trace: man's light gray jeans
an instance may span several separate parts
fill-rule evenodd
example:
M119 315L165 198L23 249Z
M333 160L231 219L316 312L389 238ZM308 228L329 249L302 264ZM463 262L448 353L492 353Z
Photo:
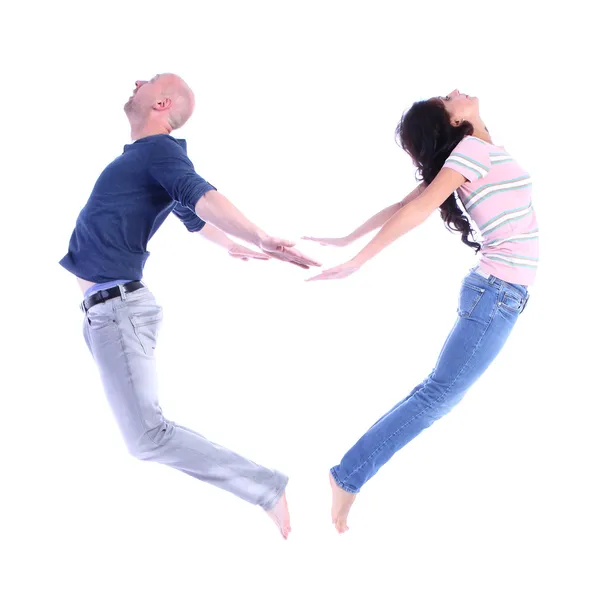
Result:
M288 478L280 472L266 468L208 440L200 434L165 419L158 402L155 351L157 334L162 320L162 310L149 290L145 287L135 291L93 306L84 315L84 338L98 366L105 392L128 449L133 456L143 460L155 461L175 468L202 481L213 484L269 511L283 494Z

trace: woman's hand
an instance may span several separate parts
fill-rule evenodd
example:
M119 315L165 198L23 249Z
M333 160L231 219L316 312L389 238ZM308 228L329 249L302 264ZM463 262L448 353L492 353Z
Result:
M335 238L328 238L312 237L304 236L300 239L319 243L323 246L329 246L342 247L347 246L350 242L349 237Z
M355 273L362 265L359 261L352 260L338 266L322 271L320 274L306 280L307 281L312 281L336 279L343 279Z

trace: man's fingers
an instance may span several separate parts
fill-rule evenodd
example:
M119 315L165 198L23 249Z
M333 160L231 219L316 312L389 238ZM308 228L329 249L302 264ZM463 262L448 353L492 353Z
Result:
M311 268L304 261L300 259L295 257L294 255L290 253L268 252L269 256L271 256L284 262L288 262L304 269Z
M317 266L317 267L321 266L321 263L305 255L299 251L294 249L295 250L285 250L282 256L288 256L293 257L293 260L300 262L309 266Z
M263 253L260 253L253 250L244 248L236 249L230 251L230 255L236 258L240 258L244 260L251 258L259 260L269 260L270 257Z
M294 261L290 261L291 263L303 269L308 270L310 267L308 265Z
M286 248L290 248L296 245L296 242L280 238L272 238L269 245L273 251L278 250L280 246Z
M313 266L317 267L321 266L321 263L306 256L298 252L291 252L286 250L285 252L266 252L271 256L280 260L284 261L289 262L307 267Z

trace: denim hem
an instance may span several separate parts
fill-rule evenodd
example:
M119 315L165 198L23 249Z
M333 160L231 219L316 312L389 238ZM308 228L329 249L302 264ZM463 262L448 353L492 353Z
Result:
M273 495L268 501L260 502L257 504L266 511L270 511L277 503L283 495L289 481L289 477L278 473L276 474L283 477L283 483L277 488Z
M357 494L360 490L357 490L349 489L346 485L342 484L342 483L337 474L335 471L335 467L330 468L330 472L336 484L343 490L349 493L353 494Z

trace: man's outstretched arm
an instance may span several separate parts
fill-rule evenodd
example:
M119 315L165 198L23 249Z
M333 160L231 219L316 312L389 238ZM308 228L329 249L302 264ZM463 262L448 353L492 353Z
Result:
M215 225L219 230L257 246L266 254L274 258L295 264L301 267L320 266L318 262L306 256L294 248L294 243L284 239L270 236L252 222L212 185L197 174L193 165L183 148L176 141L167 136L157 142L148 166L150 175L166 190L170 197L178 202L184 207L194 211L201 220Z

